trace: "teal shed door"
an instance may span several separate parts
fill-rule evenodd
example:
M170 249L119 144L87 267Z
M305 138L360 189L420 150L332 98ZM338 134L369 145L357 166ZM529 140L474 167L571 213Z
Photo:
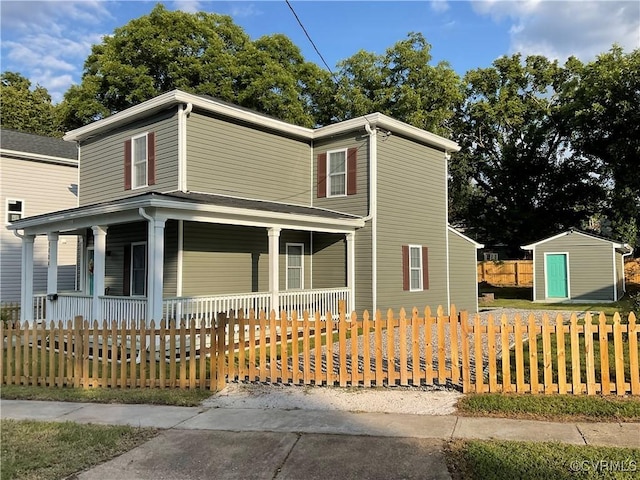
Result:
M550 254L546 256L546 268L545 268L547 283L547 298L568 298L567 254Z

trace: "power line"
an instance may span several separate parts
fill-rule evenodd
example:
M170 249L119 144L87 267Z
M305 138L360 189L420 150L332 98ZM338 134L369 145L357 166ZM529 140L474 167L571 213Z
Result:
M332 70L329 66L312 39L310 35L303 24L289 1L290 0L285 0L288 6L302 29L311 44L318 55L333 78L336 83L339 83L335 75Z

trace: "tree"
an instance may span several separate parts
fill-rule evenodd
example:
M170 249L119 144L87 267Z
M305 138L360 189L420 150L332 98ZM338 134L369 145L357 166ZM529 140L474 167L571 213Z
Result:
M192 14L179 11L169 11L159 3L149 14L133 20L104 38L102 44L92 46L92 52L86 60L81 84L70 89L65 96L63 108L65 127L75 128L117 112L171 90L180 89L193 93L208 95L254 109L294 123L310 126L314 124L314 106L309 100L323 74L319 67L304 61L299 49L282 35L263 37L255 42L228 16L202 12Z
M19 73L6 71L2 73L0 83L0 95L2 102L2 108L0 112L0 124L4 128L46 136L61 136L62 132L57 116L56 107L52 104L50 96L46 88L37 85L33 89L31 82Z
M361 51L340 63L332 115L327 116L342 120L356 117L378 111L422 129L448 136L450 133L445 125L453 113L453 105L461 99L460 80L458 76L448 63L441 62L434 66L430 64L432 58L430 53L431 47L420 33L410 33L407 39L398 42L388 49L384 55Z
M608 186L608 201L599 214L605 218L606 222L596 222L597 225L609 225L609 232L597 228L599 232L625 241L640 247L640 175L637 170L640 157L640 48L626 54L619 46L614 46L610 51L599 56L593 61L585 64L573 59L568 69L572 75L561 90L562 112L566 119L565 125L573 147L577 151L602 163L604 185Z
M603 198L598 162L579 154L572 149L557 91L565 83L567 75L565 69L541 56L530 56L523 61L519 55L497 59L490 68L471 70L464 78L465 100L458 106L454 123L455 138L463 149L452 160L455 165L451 170L452 221L462 223L480 240L489 243L506 243L516 255L520 246L568 228L578 226L594 212Z

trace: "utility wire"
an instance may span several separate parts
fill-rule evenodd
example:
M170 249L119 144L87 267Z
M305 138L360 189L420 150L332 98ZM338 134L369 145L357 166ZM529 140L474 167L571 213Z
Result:
M289 1L290 0L285 0L288 6L291 11L305 34L309 41L320 58L329 72L336 83L339 83L335 75L332 70L329 66L312 39L310 35L303 24Z

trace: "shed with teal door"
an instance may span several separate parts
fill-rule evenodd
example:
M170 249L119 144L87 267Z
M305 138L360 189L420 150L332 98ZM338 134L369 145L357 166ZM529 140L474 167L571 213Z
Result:
M623 297L626 290L624 275L624 260L633 253L630 245L576 230L570 230L522 247L523 249L532 251L534 277L533 300L543 302L581 301L588 302L599 302L616 301Z

